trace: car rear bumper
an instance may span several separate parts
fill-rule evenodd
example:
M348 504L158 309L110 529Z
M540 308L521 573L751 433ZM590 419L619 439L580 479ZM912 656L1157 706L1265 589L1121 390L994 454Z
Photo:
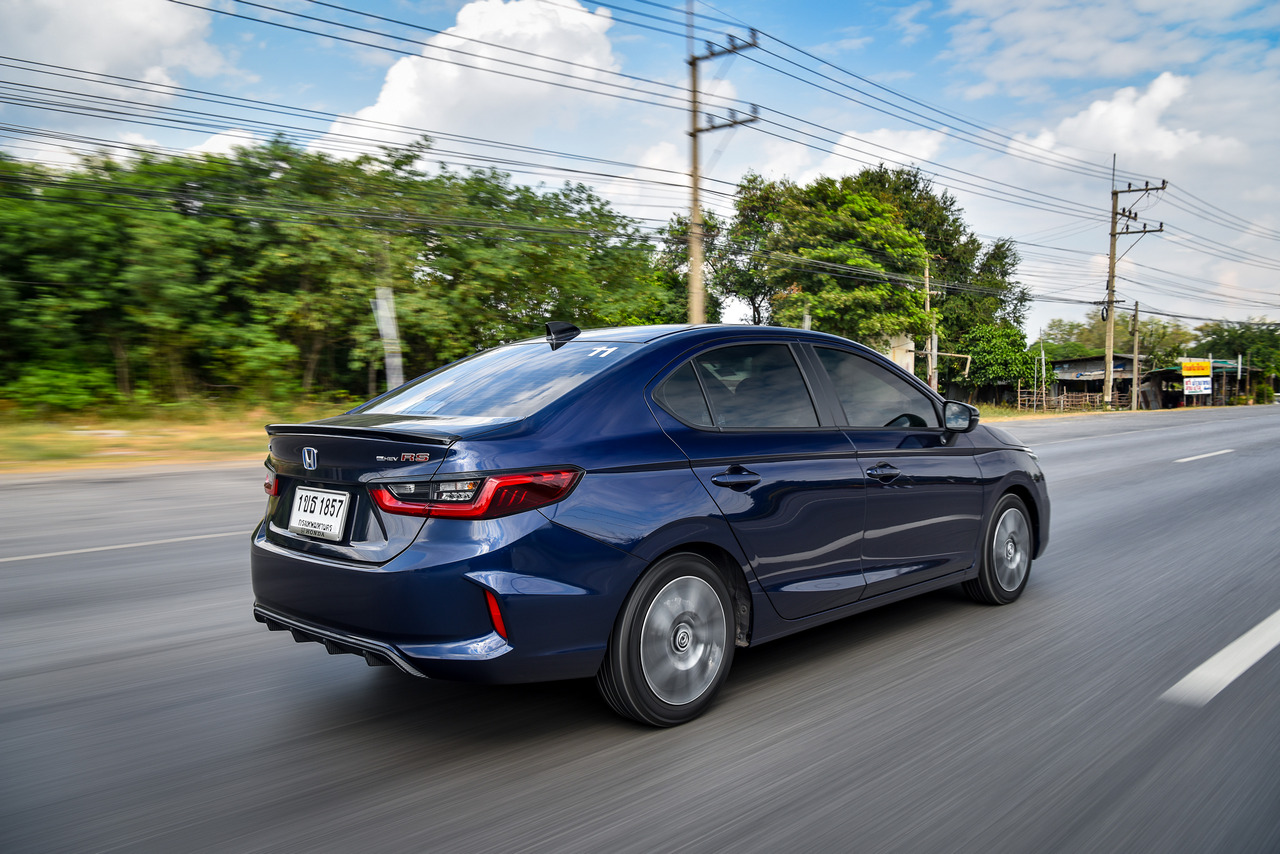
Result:
M461 660L486 661L508 653L512 648L496 631L472 641L412 646L415 655L410 655L394 644L314 624L304 620L277 612L260 604L254 604L254 617L272 631L289 631L296 643L314 642L322 644L330 655L353 654L364 658L370 666L394 665L409 675L425 678L429 678L422 665L433 660ZM427 663L426 670L433 669Z
M553 523L535 511L485 523L431 519L423 536L401 555L383 565L339 561L288 550L266 539L260 527L251 554L256 619L275 631L289 631L297 642L316 642L333 654L357 654L370 664L390 664L413 676L475 682L510 683L588 677L599 669L618 608L644 564L634 556ZM501 611L506 637L498 633L486 607L486 591L494 597Z

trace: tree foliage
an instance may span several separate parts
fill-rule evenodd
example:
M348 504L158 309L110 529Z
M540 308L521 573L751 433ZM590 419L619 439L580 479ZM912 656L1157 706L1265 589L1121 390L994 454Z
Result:
M1025 337L1021 330L1012 326L982 325L970 330L963 340L963 345L972 358L968 377L961 380L963 384L975 389L990 386L1009 386L1021 384L1030 388L1035 382L1035 360L1027 348Z
M498 171L424 171L427 143L344 161L277 141L227 155L164 157L150 154L124 163L96 156L62 172L0 158L0 396L51 401L51 387L75 387L60 398L67 409L103 400L175 400L198 394L255 399L312 392L370 392L383 354L369 304L376 287L392 287L410 376L500 342L539 333L543 322L554 317L590 327L666 320L673 283L650 260L652 249L637 227L582 185L549 189L520 186Z
M1264 319L1237 322L1226 321L1204 324L1196 328L1197 340L1191 351L1191 355L1207 358L1211 355L1215 358L1233 359L1239 356L1251 366L1261 368L1265 376L1272 377L1280 375L1280 322L1271 322Z
M1019 326L1025 313L1027 293L1015 279L1019 259L1011 241L1000 240L986 246L971 232L954 197L939 191L916 169L890 169L882 165L851 176L822 177L806 185L748 174L739 185L730 222L709 221L707 236L708 283L713 294L746 302L753 323L772 322L799 327L807 311L814 327L884 347L892 336L911 335L921 350L932 327L937 329L941 351L958 351L966 331L983 324ZM931 280L932 312L924 310L924 280Z
M1037 353L1042 342L1048 359L1059 359L1100 356L1105 353L1106 322L1102 316L1102 311L1099 307L1087 313L1084 321L1051 320L1045 327L1041 338L1030 346ZM1166 366L1175 364L1178 357L1184 355L1195 338L1195 334L1182 324L1161 317L1139 317L1139 347L1145 360L1143 365ZM1118 353L1133 353L1132 312L1116 311L1113 348Z

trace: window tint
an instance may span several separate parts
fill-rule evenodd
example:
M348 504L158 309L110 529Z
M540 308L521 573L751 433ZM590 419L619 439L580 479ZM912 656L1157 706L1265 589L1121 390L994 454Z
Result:
M691 363L686 363L670 375L654 392L654 400L670 413L686 423L701 426L713 426L707 403Z
M450 365L402 387L376 403L359 408L355 412L475 417L525 417L539 410L618 362L640 345L627 343L601 345L590 341L572 341L553 352L545 342L508 345L483 352Z
M697 356L692 361L704 388L717 426L728 428L790 428L819 426L814 405L789 347L783 343L722 347Z
M820 360L830 376L850 426L865 428L904 427L940 427L937 414L930 400L905 380L879 365L853 353L826 348L815 348Z

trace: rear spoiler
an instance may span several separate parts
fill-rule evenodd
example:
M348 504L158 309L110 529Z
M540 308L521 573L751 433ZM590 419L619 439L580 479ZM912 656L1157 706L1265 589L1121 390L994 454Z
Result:
M461 439L459 435L438 430L389 429L384 427L365 427L329 425L310 423L271 424L264 427L268 435L314 435L380 439L438 446L449 446Z

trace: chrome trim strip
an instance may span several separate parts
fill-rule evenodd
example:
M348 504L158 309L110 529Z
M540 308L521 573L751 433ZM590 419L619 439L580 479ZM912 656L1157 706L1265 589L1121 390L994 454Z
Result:
M288 617L256 603L253 608L256 619L261 622L272 621L305 633L363 649L383 656L407 674L421 678L429 678L404 659L396 648L389 644L320 627L292 617Z

